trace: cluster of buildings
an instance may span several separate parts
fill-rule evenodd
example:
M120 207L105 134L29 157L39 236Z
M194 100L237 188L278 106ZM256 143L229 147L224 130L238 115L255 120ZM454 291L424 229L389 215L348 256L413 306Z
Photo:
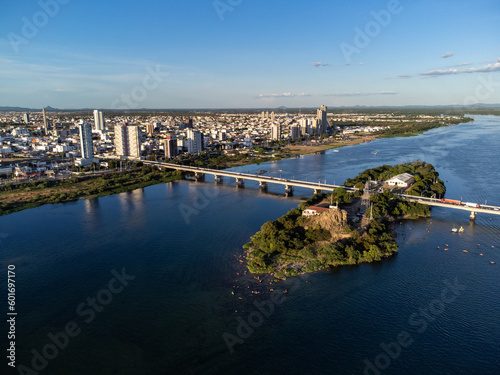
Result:
M270 111L242 113L218 112L220 113L198 114L192 111L189 115L155 114L130 116L126 115L109 115L100 110L86 113L67 113L44 109L39 112L5 112L0 115L0 159L9 157L41 159L55 155L70 159L76 165L87 166L99 162L99 158L126 158L137 159L153 157L157 159L172 159L187 155L205 152L230 155L245 153L253 153L253 146L272 146L280 143L293 142L316 142L319 138L335 134L348 135L353 133L377 131L388 127L390 123L407 121L402 115L375 114L371 115L349 114L329 114L326 106L322 106L313 113L290 113ZM373 126L373 122L380 122L380 126ZM370 122L371 126L364 124Z
M48 112L44 108L41 112L21 113L6 113L0 122L9 125L4 125L0 134L0 157L41 157L57 154L72 158L77 165L87 166L94 162L98 163L98 158L121 157L138 159L154 155L171 159L184 154L199 154L205 151L217 151L227 154L248 151L255 145L319 136L331 131L327 117L327 107L323 106L317 110L317 115L291 115L286 113L264 112L257 114L234 114L228 113L200 116L170 116L166 115L134 116L106 116L101 110L94 110L92 114L69 114Z

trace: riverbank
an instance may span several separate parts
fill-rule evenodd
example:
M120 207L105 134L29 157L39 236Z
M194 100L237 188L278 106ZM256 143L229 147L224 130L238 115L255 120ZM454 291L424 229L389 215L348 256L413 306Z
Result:
M336 139L330 142L316 145L293 145L285 147L292 155L303 155L320 152L332 149L355 145L362 143L370 142L375 139L416 136L429 130L441 127L457 125L463 123L473 122L474 118L465 117L458 119L454 119L446 120L449 122L441 121L417 122L413 121L403 122L395 125L391 124L389 129L385 129L377 132L360 135L354 135L347 139ZM377 123L370 123L366 125L376 126L380 124Z
M5 215L27 209L37 207L42 205L75 201L79 199L87 199L116 194L141 188L156 184L171 182L182 178L182 173L175 171L160 170L147 166L111 174L92 176L75 176L62 180L44 180L14 185L5 185L0 187L0 215Z

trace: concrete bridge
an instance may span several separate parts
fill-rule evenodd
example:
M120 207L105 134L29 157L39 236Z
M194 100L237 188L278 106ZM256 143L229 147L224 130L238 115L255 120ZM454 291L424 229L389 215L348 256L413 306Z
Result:
M401 194L399 196L410 201L414 201L426 205L447 208L469 211L470 213L470 219L474 220L478 212L499 215L500 215L500 207L488 205L477 205L480 207L475 207L466 205L462 203L458 203L444 202L439 199L408 195Z
M218 170L160 162L150 161L143 161L144 164L194 173L196 180L204 180L207 174L213 175L216 183L221 183L224 177L235 178L237 187L244 187L245 180L258 181L261 189L265 190L270 183L285 186L285 191L287 195L292 195L295 187L300 187L313 189L315 194L323 192L330 192L340 187L349 192L353 192L359 190L356 188L338 185L326 184L297 180L250 174L224 170ZM460 203L443 202L439 199L408 195L399 194L400 197L410 201L414 201L426 205L454 209L469 211L471 220L474 220L478 212L499 215L500 215L500 207L488 205L477 205L480 207L475 207Z
M350 192L359 190L357 188L345 187L340 185L317 183L305 181L250 174L224 170L218 170L167 163L151 161L143 161L144 164L157 166L162 168L166 168L189 172L193 172L196 180L204 180L206 174L213 175L216 183L221 183L224 177L235 178L237 187L243 187L246 180L257 181L261 189L265 190L269 184L276 184L285 186L285 191L287 195L292 195L295 187L300 187L313 189L315 194L325 191L330 192L340 187Z

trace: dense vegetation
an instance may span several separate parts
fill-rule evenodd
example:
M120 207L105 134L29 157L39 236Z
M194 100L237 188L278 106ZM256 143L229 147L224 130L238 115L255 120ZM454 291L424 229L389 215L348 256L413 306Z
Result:
M366 211L366 216L377 219L389 216L391 217L406 216L411 218L422 217L426 217L430 216L430 210L429 206L420 204L418 202L414 202L401 199L396 195L390 192L390 190L386 190L382 193L374 194L370 196L370 200L373 204L371 208Z
M91 176L72 177L62 180L52 180L48 179L19 184L8 184L0 186L0 215L4 215L21 210L38 206L49 203L69 202L84 198L91 198L120 193L155 184L169 182L181 178L182 174L178 171L160 170L150 166L145 166L135 169L117 173L103 174L97 177ZM26 198L18 199L21 195Z
M415 136L424 132L435 128L458 124L461 123L473 121L473 119L469 118L461 118L459 119L453 119L445 121L439 121L417 122L413 121L403 122L395 125L391 124L391 128L382 130L376 133L385 138L400 137L404 137Z
M303 225L305 220L300 209L293 209L279 219L265 223L259 232L252 237L250 243L244 246L247 250L248 270L253 273L272 273L278 278L289 276L295 276L303 272L313 272L330 267L342 265L353 265L365 262L378 261L398 250L397 244L389 232L389 224L385 221L372 220L367 231L363 233L346 228L346 232L351 232L350 236L332 243L328 241L331 237L331 233L319 226L312 228L305 229Z
M367 211L365 216L373 218L366 227L355 228L341 224L337 226L335 233L318 225L312 226L307 224L309 219L302 216L303 209L323 201L337 201L340 207L352 204L361 194L367 180L386 180L398 174L407 172L414 175L416 183L407 193L421 195L444 194L445 188L437 173L432 165L421 161L393 166L385 165L362 172L356 178L347 180L344 185L360 187L359 191L350 194L340 187L329 194L317 194L290 211L279 219L265 223L261 228L244 247L247 253L248 268L251 273L270 273L279 278L297 275L304 272L310 272L341 265L353 265L365 262L379 261L383 258L391 255L399 249L390 231L392 222L399 217L413 218L430 216L430 207L415 202L407 201L388 190L374 194L370 194L371 208Z

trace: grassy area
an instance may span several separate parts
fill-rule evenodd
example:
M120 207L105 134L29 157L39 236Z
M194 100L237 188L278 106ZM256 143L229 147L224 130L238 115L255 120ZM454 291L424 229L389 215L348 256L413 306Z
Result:
M181 178L182 174L177 171L159 170L149 166L117 173L92 177L73 177L63 180L49 180L37 181L15 185L5 185L0 187L0 215L5 215L22 210L36 207L45 204L75 201L79 199L89 199L133 190L155 184L170 182Z
M446 120L423 122L417 122L413 121L403 122L395 126L391 126L391 128L383 130L377 133L378 137L381 138L404 137L415 136L432 129L442 127L460 124L461 123L473 122L472 118L465 117L459 119L453 118L455 119Z
M370 141L378 137L374 135L364 135L362 136L355 136L347 140L337 139L330 142L317 145L291 145L284 148L292 155L304 155L324 151L331 149L340 148L346 146L356 145L362 143Z

